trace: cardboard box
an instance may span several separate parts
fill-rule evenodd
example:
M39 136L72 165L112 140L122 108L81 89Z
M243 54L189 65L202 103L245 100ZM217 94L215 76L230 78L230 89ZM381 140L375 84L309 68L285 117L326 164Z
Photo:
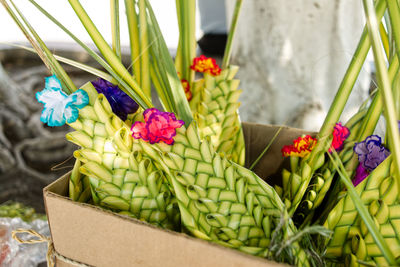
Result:
M44 189L44 198L53 242L56 251L67 258L93 266L162 266L169 267L188 266L205 267L216 266L220 267L229 266L282 266L276 263L252 256L180 233L158 228L147 223L107 211L95 206L71 201L68 197L68 173ZM292 140L304 132L302 130L284 127L278 137L258 165L255 170L262 178L271 177L266 179L270 184L279 183L281 167L289 163L284 161L280 151L283 145L292 143ZM269 142L280 127L245 123L244 128L247 158L246 165L249 166L257 157ZM59 260L57 266L74 266Z

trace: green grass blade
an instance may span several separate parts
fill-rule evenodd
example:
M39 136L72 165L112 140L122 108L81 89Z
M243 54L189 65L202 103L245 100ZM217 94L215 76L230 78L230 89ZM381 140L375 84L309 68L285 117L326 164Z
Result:
M61 66L57 60L56 60L51 52L47 47L43 41L28 21L23 15L22 13L17 7L12 0L10 0L10 2L20 17L39 45L48 59L51 64L54 71L56 75L60 80L65 90L71 93L77 90L76 86L74 84L63 68Z
M111 22L112 40L112 44L113 50L117 57L121 59L121 52L120 35L119 14L119 0L110 0L110 8Z
M100 77L106 80L114 83L116 82L111 75L88 65L78 62L77 61L53 54L53 55L57 60L61 62L77 68L92 74L98 77ZM29 47L17 44L3 43L4 44L14 47L20 48L33 53L37 53L36 50Z
M196 55L196 40L195 36L196 32L196 0L176 0L176 7L178 20L179 34L180 32L177 53L175 61L176 70L180 73L180 77L188 81L191 87L194 80L194 71L190 67L192 62Z
M371 45L371 42L368 33L367 27L365 27L358 45L347 70L337 92L318 135L318 139L322 141L317 142L316 146L311 153L309 160L312 166L317 155L324 149L324 140L330 136L334 126L338 121L353 88L367 55ZM376 12L378 19L382 19L386 8L386 4L385 0L378 0L376 4Z
M1 3L4 7L10 16L14 21L20 29L29 42L35 50L38 55L41 59L50 72L54 73L53 69L50 62L49 61L44 53L40 47L25 27L19 20L15 14L13 12L9 6L5 1L6 0L0 0Z
M100 33L97 28L91 20L86 12L78 0L68 0L71 6L80 20L97 47L109 64L119 76L123 80L133 89L129 90L129 94L135 101L145 109L147 109L153 106L150 99L146 96L131 75L125 68L122 63L109 46Z
M139 22L140 26L139 30L140 46L140 65L141 69L140 73L141 79L140 77L141 84L140 82L141 87L147 96L147 97L151 98L151 91L150 72L149 67L150 63L149 52L149 47L147 23L146 6L145 0L139 0Z
M138 20L135 8L135 1L133 0L125 0L126 13L128 24L129 38L130 42L131 60L133 67L132 73L136 76L136 79L139 84L141 84L140 76L140 62L138 59L140 54L139 39Z
M380 35L382 42L382 44L384 48L386 56L388 60L390 59L390 55L389 40L388 35L384 26L382 22L381 21L379 28Z
M351 198L360 216L367 227L373 238L377 246L378 246L385 258L391 266L397 266L395 258L377 227L367 209L363 203L360 197L357 193L350 179L347 174L345 169L336 151L333 151L332 156L330 153L326 153L330 158L342 181L346 187Z
M225 49L224 56L222 62L222 69L225 69L229 64L231 56L232 49L232 45L234 38L237 26L237 24L243 0L236 0L235 8L232 19L229 32L227 41Z
M265 154L273 143L283 128L283 126L281 126L277 131L270 141L267 145L262 152L252 164L249 169L251 170L255 169L254 168L261 159Z
M94 59L113 77L112 83L120 85L121 90L122 90L133 99L136 101L135 97L135 93L129 85L123 80L121 78L111 67L108 63L93 50L88 46L80 40L71 32L56 19L38 4L33 0L29 0L37 9L56 25L73 39L77 43ZM137 102L143 107L144 103Z
M169 86L163 89L166 90L165 95L169 98L171 103L173 103L173 109L177 111L175 112L179 118L185 121L186 125L189 125L193 118L189 105L183 90L181 82L178 76L172 59L169 51L167 47L158 24L153 11L150 4L148 0L146 0L146 6L147 6L149 15L148 18L149 29L151 29L153 33L152 34L151 49L153 49L154 54L157 58L158 61L162 64L162 68L160 68L160 72L164 72L167 78Z
M398 185L400 191L400 138L393 95L391 91L391 84L385 62L383 53L380 46L379 37L378 22L372 2L367 0L363 0L364 8L367 19L367 23L369 31L370 38L372 41L372 45L376 68L377 77L385 108L385 116L389 134L389 149L393 155L396 169L396 179L398 179Z

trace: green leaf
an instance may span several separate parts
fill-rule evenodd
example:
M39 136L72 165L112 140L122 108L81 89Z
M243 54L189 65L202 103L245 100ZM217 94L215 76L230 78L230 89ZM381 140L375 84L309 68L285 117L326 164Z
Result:
M145 1L148 9L148 25L151 38L151 49L154 57L153 58L152 64L157 63L159 72L165 79L166 88L159 88L157 92L165 98L168 98L168 102L172 104L173 112L177 114L179 118L185 121L186 125L189 125L193 119L193 117L180 80L178 76L172 59L163 37L151 6L148 0Z
M92 74L98 77L100 77L108 81L112 82L116 82L111 75L108 74L102 71L88 65L78 62L74 60L53 54L53 55L57 60L61 62L77 68ZM6 43L2 43L4 44L15 47L20 48L33 53L37 53L37 51L36 50L23 45Z
M229 64L231 55L232 48L232 45L234 38L237 26L237 22L239 17L242 4L243 0L236 0L235 8L230 27L227 42L225 49L224 56L222 62L222 69L226 69Z
M14 3L10 0L10 2L20 17L27 28L35 39L37 43L38 43L46 58L47 62L49 62L52 70L60 80L62 85L65 90L71 93L77 90L76 86L74 84L70 78L65 71L54 57L43 41L20 11ZM17 21L18 19L15 13L9 8L8 11L11 12L13 18ZM2 1L3 4L6 4L6 1ZM23 25L20 21L19 25Z
M379 90L383 97L386 122L388 126L389 140L389 148L393 156L396 169L395 175L400 191L400 136L399 132L395 106L392 92L391 91L391 85L384 57L379 39L378 20L372 2L367 0L363 0L365 13L367 18L367 22L370 38L372 41L372 45L376 68L377 78L380 90ZM399 43L400 45L400 34L399 37ZM395 8L398 8L397 3ZM397 20L393 21L397 23Z
M120 36L119 15L119 0L110 0L110 8L111 22L112 40L112 44L113 50L117 57L121 59L121 53Z
M176 0L176 5L178 22L179 32L179 39L177 51L175 61L176 70L180 73L180 77L188 81L191 87L193 83L195 73L190 67L196 55L196 48L197 44L195 34L196 36L196 0Z
M120 60L115 54L104 39L78 0L68 0L71 6L74 10L76 14L99 50L112 68L118 75L120 79L125 81L132 89L128 91L128 95L132 97L135 101L145 109L147 109L153 106L150 99L146 96L142 90L124 66Z

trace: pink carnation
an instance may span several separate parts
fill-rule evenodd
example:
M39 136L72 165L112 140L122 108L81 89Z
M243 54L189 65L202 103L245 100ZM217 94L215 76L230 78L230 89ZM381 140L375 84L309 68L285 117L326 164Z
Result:
M175 115L173 113L165 112L160 111L155 108L145 110L143 114L144 122L136 122L132 125L131 130L133 132L132 136L136 139L141 139L150 142L151 144L158 143L162 141L167 144L171 145L175 142L173 138L176 134L176 129L181 127L184 125L184 121L176 119Z
M333 149L337 151L343 150L344 142L350 134L350 133L349 129L345 126L344 126L339 122L340 123L336 123L335 127L334 127L332 135L333 135L333 138L331 146L329 149L329 152L332 152Z

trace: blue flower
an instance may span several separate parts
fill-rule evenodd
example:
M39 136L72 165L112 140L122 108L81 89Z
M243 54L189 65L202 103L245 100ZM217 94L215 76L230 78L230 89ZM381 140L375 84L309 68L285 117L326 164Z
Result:
M117 86L101 78L97 78L99 79L92 81L92 84L95 88L99 94L104 94L111 106L113 112L120 118L124 121L126 120L128 114L134 113L138 110L139 106L135 101L124 92Z
M41 92L36 93L36 98L40 103L44 104L44 108L41 115L40 119L43 123L47 123L48 126L61 126L66 123L71 123L76 121L79 115L79 109L85 107L89 103L89 99L88 95L84 90L80 89L68 96L62 90L61 84L55 75L46 78L45 87Z

